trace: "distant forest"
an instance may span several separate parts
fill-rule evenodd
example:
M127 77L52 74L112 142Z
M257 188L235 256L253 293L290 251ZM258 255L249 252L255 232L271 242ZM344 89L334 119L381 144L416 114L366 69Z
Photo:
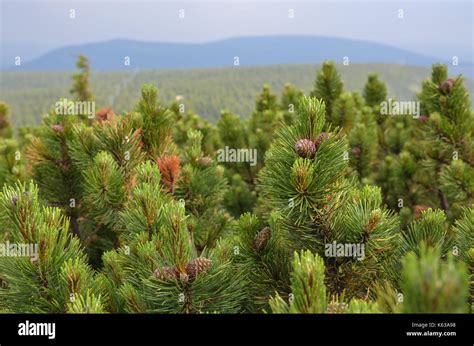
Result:
M140 87L144 84L149 83L158 86L160 100L165 103L170 103L179 95L186 107L213 123L219 118L221 110L228 109L244 118L248 118L254 108L256 98L261 91L264 84L269 84L274 93L280 94L287 82L306 92L311 91L319 65L274 65L276 66L167 70L135 70L128 72L94 72L92 65L91 87L96 98L97 108L111 106L117 114L130 109L130 105L136 104L140 96ZM15 127L38 124L43 114L50 110L60 97L69 97L68 89L71 84L71 72L24 72L2 71L2 79L0 85L0 98L11 106L12 122ZM430 68L396 65L374 64L352 64L348 66L338 65L346 90L361 91L369 73L376 72L381 80L386 83L389 97L401 100L411 100L419 89L422 81L430 76ZM474 94L474 81L466 79L465 84L472 98Z

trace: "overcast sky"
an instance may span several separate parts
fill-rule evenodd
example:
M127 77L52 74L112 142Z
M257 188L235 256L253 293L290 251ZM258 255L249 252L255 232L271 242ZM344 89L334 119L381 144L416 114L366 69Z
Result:
M51 49L68 45L122 38L151 41L172 41L199 42L241 36L288 34L304 34L350 38L383 43L448 60L455 54L473 62L473 1L448 0L444 1L356 1L352 0L338 1L237 1L160 1L144 0L60 1L1 0L1 35L3 54L7 51L16 50L27 59ZM75 18L70 18L70 9L75 9ZM179 9L184 9L184 18L179 18ZM294 18L289 18L289 9L294 10ZM399 10L403 10L403 18L399 18Z

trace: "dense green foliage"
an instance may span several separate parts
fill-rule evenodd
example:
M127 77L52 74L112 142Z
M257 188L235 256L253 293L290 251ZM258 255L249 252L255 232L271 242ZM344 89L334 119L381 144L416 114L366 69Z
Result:
M424 81L418 96L421 114L407 108L399 114L387 114L384 110L390 90L378 76L370 73L362 95L345 89L349 85L332 62L326 62L317 74L310 97L293 84L286 83L279 98L270 85L264 84L247 119L235 115L231 106L222 110L215 125L196 115L181 97L163 103L155 86L143 84L138 100L117 116L111 108L97 109L95 114L64 115L51 108L38 127L22 128L14 140L8 105L0 103L0 253L0 312L134 313L349 313L414 312L461 313L473 312L474 223L474 117L463 77L449 78L445 65L434 65L431 79ZM80 58L71 93L75 102L92 102L97 97L85 56ZM13 253L5 244L18 246ZM37 256L23 254L28 248Z

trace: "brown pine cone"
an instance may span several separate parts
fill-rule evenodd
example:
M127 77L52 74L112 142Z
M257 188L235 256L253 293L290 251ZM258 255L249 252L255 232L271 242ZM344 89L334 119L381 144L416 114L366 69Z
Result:
M97 111L96 114L96 120L100 122L113 120L112 119L116 116L115 115L112 109L112 108L108 107L110 108L103 108Z
M200 158L198 161L198 165L202 167L207 167L211 165L212 163L212 158L211 158L207 156Z
M165 266L167 267L158 268L154 271L154 275L157 279L165 281L171 280L179 276L179 274L173 267Z
M429 206L425 205L415 205L413 208L415 219L417 219L421 218L423 212L430 208Z
M316 147L314 143L310 140L305 138L298 140L295 144L295 150L298 155L303 158L313 158L316 152Z
M316 149L317 148L318 148L322 142L329 138L329 135L331 135L327 132L321 132L315 142Z
M450 78L442 83L441 84L438 89L439 89L439 91L445 95L447 95L451 93L454 84L454 80Z
M188 276L190 280L194 279L196 276L210 268L212 264L212 261L203 257L198 257L189 262L186 268L186 271Z
M362 151L360 147L356 147L354 148L353 148L351 152L352 152L352 154L356 157L360 157L361 153L361 151Z
M271 229L268 227L266 227L257 233L254 239L253 246L255 250L259 251L263 250L266 246L271 236Z

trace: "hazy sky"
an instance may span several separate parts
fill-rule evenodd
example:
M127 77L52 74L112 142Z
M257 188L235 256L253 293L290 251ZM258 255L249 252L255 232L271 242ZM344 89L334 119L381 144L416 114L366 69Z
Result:
M440 1L346 1L227 1L176 1L128 0L76 1L58 0L54 1L1 0L1 25L2 55L15 49L27 59L50 49L68 45L122 38L151 41L183 41L192 42L207 41L239 36L287 34L304 34L341 37L372 41L407 49L430 56L449 59L455 54L473 62L473 1L458 1L454 0ZM75 18L70 18L70 9L75 9ZM179 18L179 9L184 9L184 18ZM290 9L294 10L294 18L288 18ZM403 18L399 18L399 10L403 10Z

